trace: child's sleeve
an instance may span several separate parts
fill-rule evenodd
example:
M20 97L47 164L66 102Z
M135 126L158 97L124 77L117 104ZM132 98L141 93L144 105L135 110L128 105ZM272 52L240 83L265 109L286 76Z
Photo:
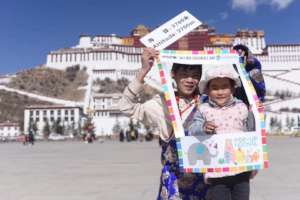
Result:
M205 119L202 113L198 110L195 114L193 118L192 122L188 128L189 133L193 136L206 135L206 133L204 131L204 127Z

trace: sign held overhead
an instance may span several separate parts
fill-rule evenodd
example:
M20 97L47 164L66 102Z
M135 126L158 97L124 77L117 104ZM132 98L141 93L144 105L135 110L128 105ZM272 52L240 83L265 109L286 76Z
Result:
M147 47L151 47L157 50L161 50L170 45L176 41L202 24L202 22L201 22L187 11L184 11L172 19L162 25L153 31L142 38L139 40Z

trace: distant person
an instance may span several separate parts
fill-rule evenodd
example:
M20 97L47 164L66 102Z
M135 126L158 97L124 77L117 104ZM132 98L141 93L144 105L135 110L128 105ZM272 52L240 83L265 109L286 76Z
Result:
M125 133L127 142L130 142L131 141L130 130L128 128Z
M120 142L123 142L124 140L124 132L122 128L119 133L119 138Z
M253 55L247 46L240 44L237 45L232 48L236 50L243 60L245 64L245 69L248 74L249 74L250 79L261 102L263 102L265 98L266 92L265 84L262 72L262 69L260 61ZM245 91L243 87L238 87L235 92L235 96L240 99L248 105L250 105L249 104Z
M148 141L152 141L154 136L150 127L148 126L146 126L146 131L145 140Z
M28 140L28 135L24 134L25 135L21 135L21 140L23 145L26 145Z
M88 133L86 137L87 144L88 143L92 143L94 139L93 134L92 133Z
M209 99L206 103L200 105L198 112L197 110L189 129L192 135L221 134L236 132L250 131L254 129L254 124L247 124L248 109L245 103L233 96L234 91L237 86L240 86L239 76L233 68L218 67L207 70L205 78L201 87L201 92L207 94ZM219 173L209 172L205 173L205 181L210 185L209 190L212 200L249 200L250 192L250 188L249 179L258 172L254 171L252 172L247 172L239 173L227 172Z
M199 173L183 173L179 167L179 161L177 153L176 140L169 116L166 102L162 94L159 94L144 103L137 102L137 96L140 95L143 89L144 78L151 69L158 52L150 48L145 48L142 55L142 67L139 71L136 78L128 85L124 91L123 96L119 103L120 110L129 116L146 125L152 125L157 127L161 141L161 147L162 151L161 155L163 168L162 169L158 196L157 200L185 199L201 200L205 197L207 188L203 180L203 175ZM177 90L176 95L179 109L184 116L181 121L186 122L191 118L194 113L190 110L195 110L201 102L198 88L198 84L200 80L202 71L202 65L189 65L174 63L172 67L172 75L177 85Z
M32 145L34 145L35 140L34 135L31 130L30 132L29 130L28 138L28 142Z
M134 128L133 133L134 131L134 137L136 141L139 139L139 133L137 129L138 128Z

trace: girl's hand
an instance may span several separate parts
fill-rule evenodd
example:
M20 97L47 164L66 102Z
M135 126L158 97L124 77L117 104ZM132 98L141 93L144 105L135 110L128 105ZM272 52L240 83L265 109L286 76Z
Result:
M154 63L154 60L158 57L159 53L160 52L152 48L145 48L142 55L142 67L139 72L137 76L138 80L141 82L145 81L144 80L144 78L151 69Z
M216 130L217 126L213 123L215 122L207 121L204 123L204 131L208 134L215 134L216 132Z

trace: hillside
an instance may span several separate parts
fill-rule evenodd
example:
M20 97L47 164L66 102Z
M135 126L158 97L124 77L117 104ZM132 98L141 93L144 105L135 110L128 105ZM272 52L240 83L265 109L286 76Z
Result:
M84 100L85 90L80 88L87 85L87 80L88 76L85 70L80 70L79 66L73 66L75 67L70 67L63 71L45 67L35 68L24 71L16 74L16 77L12 78L8 85L9 87L33 93L47 96L69 100L80 101Z
M3 91L5 90L0 90L0 122L3 122L8 120L10 121L19 122L21 126L23 124L24 108L29 105L48 105L51 103L36 100L23 95L20 95L16 93L9 92Z
M129 84L129 80L125 78L119 79L115 81L110 79L111 78L106 78L103 80L99 80L94 81L93 86L95 89L94 93L103 93L107 94L118 93L123 93L124 90L127 85ZM154 88L147 84L145 84L141 93L138 97L138 99L140 102L144 102L147 100L151 99L154 95L158 93L158 91L154 89Z

